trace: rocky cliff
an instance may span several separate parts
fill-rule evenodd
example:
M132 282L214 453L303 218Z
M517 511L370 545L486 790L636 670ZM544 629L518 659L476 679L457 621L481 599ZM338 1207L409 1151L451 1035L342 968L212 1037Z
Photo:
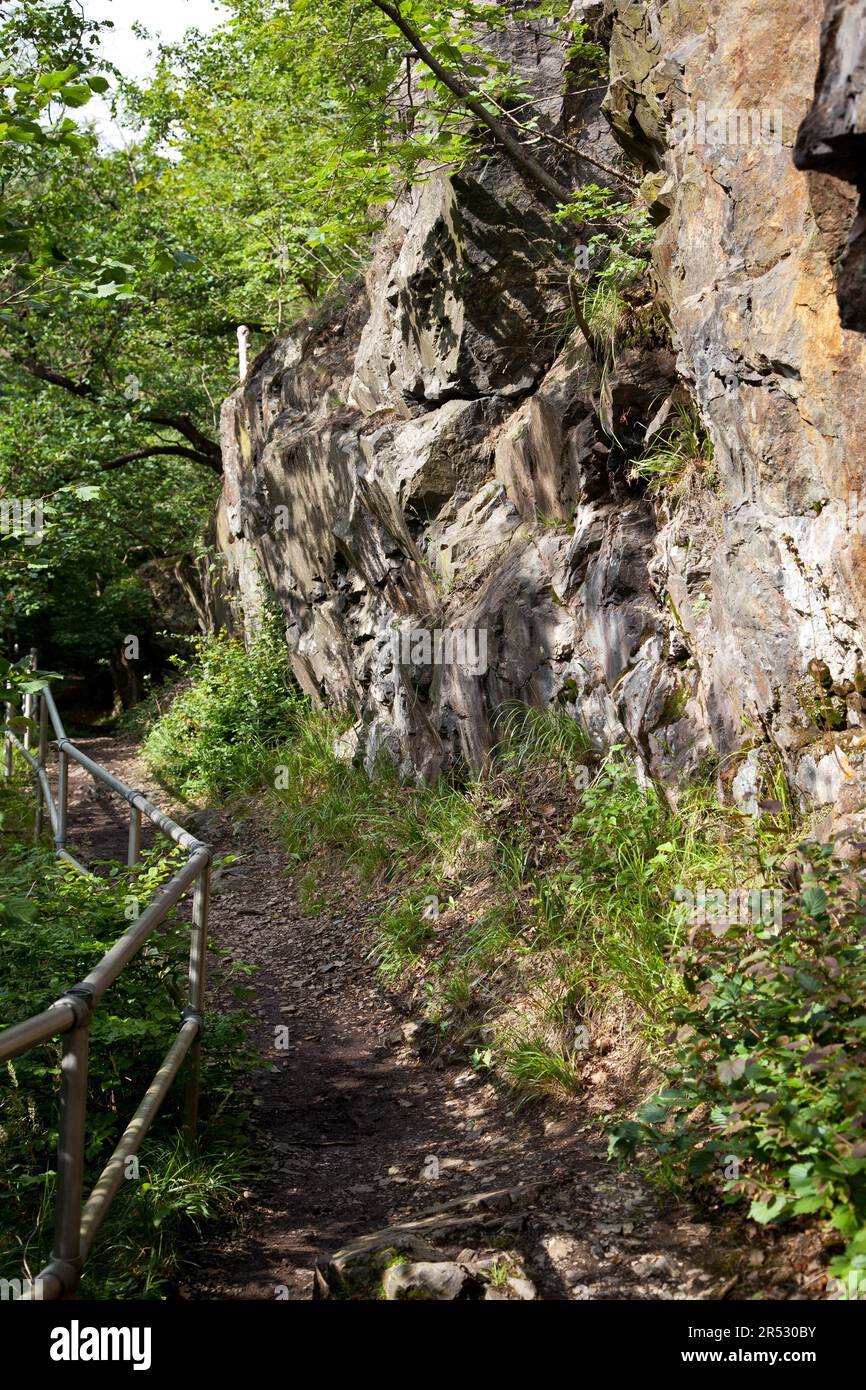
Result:
M360 744L370 764L384 747L407 775L429 776L457 759L482 765L507 702L559 703L599 742L626 742L671 789L699 768L717 767L722 792L752 810L772 792L779 765L802 799L826 807L837 829L853 826L866 799L864 534L866 530L866 338L862 333L862 85L866 4L830 0L825 24L815 2L610 0L582 7L610 51L609 89L569 96L566 53L527 26L511 56L536 94L558 177L576 187L600 176L576 151L623 170L623 188L636 183L656 225L649 298L632 297L623 322L601 347L574 329L568 283L580 249L518 172L499 155L451 178L438 171L401 195L379 240L368 275L339 308L270 347L223 409L225 485L217 529L236 606L251 621L266 583L285 611L295 673L313 698L356 714ZM713 464L649 491L634 463L669 430L680 406L713 443ZM424 634L472 634L464 649L425 643Z

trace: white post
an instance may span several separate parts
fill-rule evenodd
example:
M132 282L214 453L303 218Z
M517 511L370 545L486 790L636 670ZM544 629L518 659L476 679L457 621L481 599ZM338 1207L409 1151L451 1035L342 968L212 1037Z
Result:
M241 324L237 330L239 366L239 378L241 382L246 378L248 367L249 328Z
M26 720L32 721L36 697L28 693L24 698L23 714ZM23 742L24 748L29 751L32 743L30 722L24 728ZM37 654L35 649L30 650L27 667L31 672L35 672L37 665Z

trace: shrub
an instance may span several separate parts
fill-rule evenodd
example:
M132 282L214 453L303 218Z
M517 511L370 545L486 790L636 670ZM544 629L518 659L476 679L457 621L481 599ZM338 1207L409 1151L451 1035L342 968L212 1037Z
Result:
M146 764L170 788L188 800L215 799L254 788L260 779L269 750L285 733L293 711L300 698L289 668L285 639L277 624L271 620L248 646L224 633L197 639L194 662L181 667L187 684L147 734L143 747Z
M131 892L145 902L176 868L175 855L147 858L131 877L118 866L107 879L86 878L57 862L49 851L17 847L2 854L0 868L0 1029L38 1012L89 971L128 924L124 912ZM94 1014L91 1032L85 1186L92 1185L176 1035L185 996L188 931L178 920L168 920L125 970ZM47 1257L52 1221L56 1153L60 1039L55 1039L5 1064L0 1154L5 1181L0 1188L0 1277L19 1278L23 1259L34 1274ZM128 1184L118 1210L113 1209L97 1247L98 1256L85 1270L84 1292L93 1297L128 1296L131 1245L139 1241L134 1267L146 1270L145 1287L129 1291L157 1296L171 1270L165 1261L166 1243L154 1255L143 1219L154 1206L144 1190ZM203 1050L203 1122L215 1124L249 1056L243 1040L243 1014L215 1017ZM174 1084L141 1155L150 1172L150 1189L179 1169L177 1156L168 1161L163 1143L179 1123L182 1083ZM237 1144L237 1135L220 1120L213 1142ZM211 1165L214 1155L189 1160L188 1176ZM183 1203L176 1184L174 1230L180 1229ZM241 1161L230 1155L227 1169ZM201 1172L192 1187L202 1187ZM177 1140L167 1144L174 1154Z
M562 206L557 213L558 220L576 224L583 232L594 230L588 241L592 268L586 283L579 286L572 280L572 313L576 322L584 320L597 347L601 349L607 368L611 365L625 327L632 315L632 297L639 286L645 284L655 233L645 206L624 201L611 191L593 183L576 190L568 204Z
M866 908L863 886L845 877L826 846L801 845L807 868L802 895L786 905L782 926L735 926L688 951L683 961L686 995L675 1010L674 1058L666 1069L667 1085L631 1120L614 1127L610 1153L623 1158L644 1147L659 1155L667 1169L697 1179L720 1175L728 1200L750 1199L750 1217L762 1223L813 1213L825 1214L849 1244L830 1270L837 1275L866 1270Z

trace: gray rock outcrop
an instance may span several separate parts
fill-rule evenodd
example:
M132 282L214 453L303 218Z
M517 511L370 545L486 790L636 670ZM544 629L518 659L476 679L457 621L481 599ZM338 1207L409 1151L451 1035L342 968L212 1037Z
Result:
M799 168L818 171L850 183L859 195L860 203L837 274L837 291L843 327L866 331L866 0L827 0L821 43L821 55L813 106L800 128L795 149L795 160Z
M623 741L668 784L715 764L725 796L739 797L741 766L753 761L744 803L757 808L779 764L802 799L827 806L843 829L863 806L864 532L866 525L866 338L845 328L836 301L836 271L856 235L857 189L840 167L861 127L862 97L841 108L839 64L861 61L846 26L823 28L812 0L769 11L763 0L697 1L609 0L587 7L611 48L608 92L564 100L547 116L558 133L638 180L658 228L652 260L656 303L630 305L628 328L599 355L572 328L567 287L576 249L546 203L502 157L451 177L437 172L400 199L376 247L367 279L338 310L269 348L223 409L225 488L217 526L236 604L252 618L265 582L284 610L295 673L313 699L353 713L369 766L384 748L407 776L430 776L460 758L477 768L490 753L502 708L512 701L560 705L601 742ZM713 467L651 497L633 469L652 427L686 400L714 446ZM539 92L564 93L567 56L531 32L516 55ZM599 177L576 156L556 173L576 184ZM463 634L446 659L416 634ZM798 150L811 151L809 173L795 167L791 149L802 126ZM813 163L825 142L835 153L832 173ZM820 66L819 106L806 123Z

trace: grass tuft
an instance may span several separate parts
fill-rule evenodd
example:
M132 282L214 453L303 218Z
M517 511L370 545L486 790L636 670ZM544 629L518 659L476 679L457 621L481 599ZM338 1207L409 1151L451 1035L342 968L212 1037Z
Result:
M560 1045L550 1043L544 1036L530 1034L511 1040L506 1046L502 1059L503 1071L518 1091L526 1099L542 1096L565 1097L573 1095L582 1088L580 1062L577 1054Z
M646 482L648 495L656 497L665 494L675 498L683 495L699 481L714 491L718 487L719 479L714 467L714 450L712 441L692 410L683 405L677 405L674 423L650 443L642 457L635 462L630 473L631 479L640 479Z

